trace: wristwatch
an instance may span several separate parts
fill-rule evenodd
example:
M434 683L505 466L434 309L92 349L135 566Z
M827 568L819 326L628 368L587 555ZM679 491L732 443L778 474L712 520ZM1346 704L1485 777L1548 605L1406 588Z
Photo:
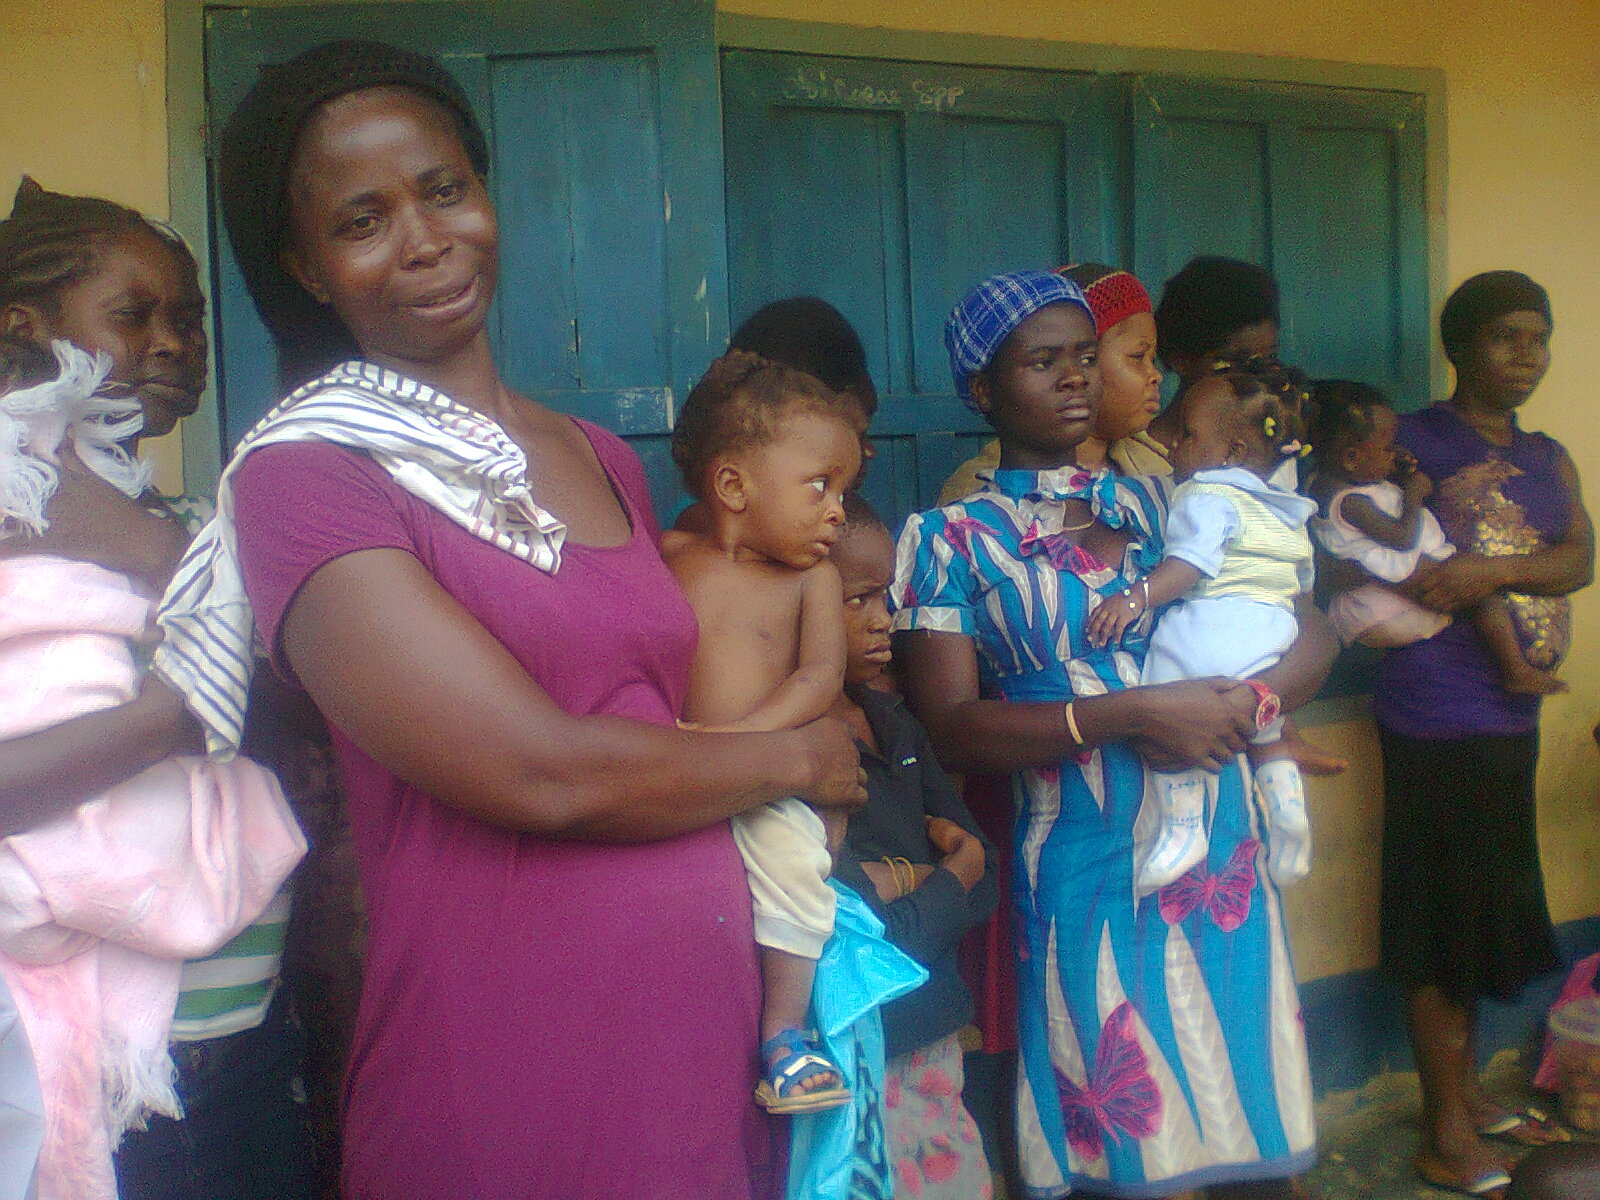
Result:
M1266 685L1255 679L1243 680L1257 696L1258 704L1255 715L1255 723L1258 730L1266 728L1279 718L1282 712L1281 698Z

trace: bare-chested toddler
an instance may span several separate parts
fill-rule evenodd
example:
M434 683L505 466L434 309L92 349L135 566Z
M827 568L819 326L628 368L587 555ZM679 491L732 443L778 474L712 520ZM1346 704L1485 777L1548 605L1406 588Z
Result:
M686 400L672 440L672 454L702 511L694 529L666 533L662 552L698 616L700 635L685 704L685 719L701 729L730 732L774 731L798 727L827 713L841 691L846 653L839 575L827 558L844 521L843 492L856 477L860 465L859 406L806 374L743 351L733 351L714 362ZM840 1073L807 1026L816 961L833 927L830 848L843 838L806 804L792 797L764 805L733 819L734 832L750 881L763 976L762 1051L764 1069L756 1100L773 1113L807 1112L843 1104L850 1098Z

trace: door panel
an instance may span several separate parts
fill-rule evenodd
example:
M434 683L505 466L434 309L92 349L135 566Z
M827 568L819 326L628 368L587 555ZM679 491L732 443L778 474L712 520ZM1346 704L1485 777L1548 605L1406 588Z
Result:
M1169 218L1160 231L1162 257L1167 264L1182 264L1197 254L1224 255L1262 264L1270 260L1269 198L1270 163L1265 129L1260 126L1227 121L1173 120L1168 134L1170 159L1186 166L1168 176L1165 202ZM1153 286L1161 281L1146 279Z
M722 57L731 311L733 325L770 300L798 294L816 294L836 305L860 332L883 400L872 432L880 454L869 476L867 494L891 521L932 502L945 475L987 438L987 426L954 397L942 335L944 318L961 293L989 273L1022 267L1053 267L1073 257L1104 257L1123 235L1115 221L1114 110L1103 82L1087 75L730 51Z
M1149 77L1133 81L1135 269L1154 292L1194 254L1226 254L1267 266L1276 274L1282 294L1282 354L1315 377L1351 377L1382 387L1403 410L1428 402L1430 329L1428 313L1422 98L1411 93Z
M495 198L500 217L503 285L499 299L501 364L513 386L540 392L670 386L669 315L657 79L652 55L629 53L520 58L490 62L497 157L502 165L495 177Z
M904 323L905 144L903 122L893 113L778 107L767 111L759 121L731 108L727 116L728 237L733 271L729 286L734 324L770 300L798 294L819 295L836 304L862 337L872 375L883 390L900 390L908 377Z

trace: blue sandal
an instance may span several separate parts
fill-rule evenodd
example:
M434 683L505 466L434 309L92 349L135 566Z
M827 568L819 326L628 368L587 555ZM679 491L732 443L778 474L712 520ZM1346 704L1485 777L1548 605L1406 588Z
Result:
M755 1090L755 1101L770 1113L780 1115L820 1111L848 1103L852 1095L842 1082L842 1072L823 1052L815 1032L791 1028L781 1031L760 1048L766 1076ZM831 1075L841 1082L830 1088L800 1090L800 1084L819 1075Z

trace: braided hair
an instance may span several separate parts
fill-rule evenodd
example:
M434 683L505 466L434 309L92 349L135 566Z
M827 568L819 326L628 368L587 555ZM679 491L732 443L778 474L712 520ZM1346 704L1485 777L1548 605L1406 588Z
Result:
M1229 387L1238 406L1237 414L1244 427L1261 437L1270 453L1286 457L1299 457L1309 452L1303 375L1270 357L1245 359L1238 363L1219 362L1213 370Z
M418 53L375 42L350 40L323 44L280 65L266 67L228 121L222 135L217 169L224 223L249 293L278 350L280 384L287 390L313 379L344 359L360 356L355 340L331 307L317 303L281 263L291 232L290 182L299 133L319 107L344 95L379 87L404 87L438 105L451 122L475 171L486 178L489 166L487 141L464 90L437 61Z
M16 193L11 214L0 223L0 307L19 303L34 306L53 318L59 315L59 303L62 292L93 277L98 268L100 252L106 245L131 236L153 236L172 252L181 269L198 285L198 264L182 237L165 224L145 217L135 210L109 200L47 191L30 177L24 176Z

